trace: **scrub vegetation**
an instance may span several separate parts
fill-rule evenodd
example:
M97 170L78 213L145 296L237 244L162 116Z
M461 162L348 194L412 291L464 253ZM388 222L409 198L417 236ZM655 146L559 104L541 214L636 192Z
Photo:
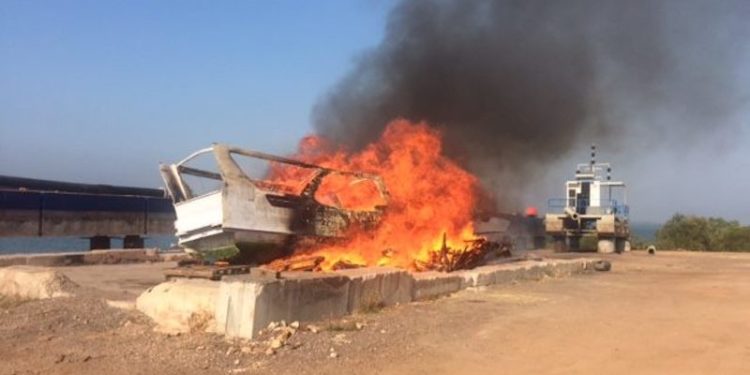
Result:
M750 251L750 226L742 226L738 221L730 221L720 218L692 216L677 213L657 231L656 238L657 246L662 249L680 249L698 251Z

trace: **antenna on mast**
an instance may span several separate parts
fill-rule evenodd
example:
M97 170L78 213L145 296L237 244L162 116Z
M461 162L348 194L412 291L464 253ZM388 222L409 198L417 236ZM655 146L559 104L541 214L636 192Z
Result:
M592 169L596 162L596 160L595 162L596 154L596 146L597 145L593 144L591 146L591 161L590 163L592 167Z

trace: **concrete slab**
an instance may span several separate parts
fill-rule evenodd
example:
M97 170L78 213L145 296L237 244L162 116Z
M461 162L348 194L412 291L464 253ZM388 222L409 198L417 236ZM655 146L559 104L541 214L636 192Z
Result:
M253 338L263 328L273 321L312 321L343 316L348 313L349 278L341 275L301 272L281 273L282 279L256 278L245 276L228 277L220 282L218 301L216 307L216 331L231 337Z
M473 269L454 272L453 274L462 278L462 282L461 289L472 287L488 286L489 285L495 284L495 273L507 267L506 263L498 265L489 265L477 267Z
M216 331L215 316L219 284L208 280L180 279L162 283L151 288L142 293L136 300L136 308L151 318L157 325L156 330L167 333L181 333L199 331L212 332Z
M545 273L549 271L550 266L548 261L522 261L516 263L505 265L505 267L498 268L494 274L495 279L493 284L504 284L527 280L540 280L545 278Z
M348 278L340 275L328 274L319 274L308 272L281 273L282 279L269 285L267 290L270 303L268 311L269 315L276 315L275 312L283 312L283 319L290 321L296 320L303 321L317 320L329 317L339 317L347 314L349 282Z
M260 329L264 328L261 322L256 317L256 307L266 284L276 282L272 280L252 280L234 277L236 278L226 278L219 283L219 288L215 310L216 332L231 337L254 338Z
M571 259L573 260L556 261L556 266L553 271L553 277L562 277L585 272L589 272L594 270L594 264L600 260L598 259Z
M414 279L408 272L402 269L379 267L368 267L336 271L335 273L346 277L350 280L348 296L348 312L352 313L370 310L398 304L411 302L413 297Z
M431 271L412 274L415 281L412 296L415 301L435 298L451 294L462 289L464 278L460 275L453 273L443 273Z
M495 273L495 284L499 284L529 280L540 280L547 277L561 277L584 272L593 269L593 264L598 259L572 259L568 260L524 261L507 265L503 267L498 268Z
M499 284L509 283L526 280L538 280L548 277L562 277L587 271L593 269L593 264L597 259L561 259L557 260L531 260L489 265L479 267L469 270L463 270L451 273L462 278L461 289Z
M412 274L402 270L387 268L368 268L345 270L329 273L293 272L253 272L249 275L225 277L221 282L201 281L189 281L214 286L215 299L187 302L183 301L194 297L187 294L205 293L186 287L174 292L175 286L168 283L161 284L139 297L138 308L154 318L162 326L171 326L179 331L194 330L191 322L198 317L210 316L214 319L212 328L218 333L230 337L253 338L272 321L315 321L338 317L377 306L385 306L417 300L425 300L452 294L464 288L564 276L591 270L596 259L563 259L557 260L532 260L483 266L475 269L451 273L427 272ZM155 305L160 304L167 306L143 308L141 300L149 295Z

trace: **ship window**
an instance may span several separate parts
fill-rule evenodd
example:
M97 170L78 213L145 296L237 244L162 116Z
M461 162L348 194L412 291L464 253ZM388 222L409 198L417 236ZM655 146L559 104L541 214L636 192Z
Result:
M229 154L246 176L253 181L255 185L263 189L269 190L279 194L300 195L305 187L309 184L311 180L318 171L315 169L277 161L268 160L264 158L248 156L243 154L233 152Z
M212 153L205 153L196 156L183 165L179 166L180 177L188 192L188 198L192 198L212 193L221 190L222 183L215 158Z
M576 190L574 189L569 189L568 192L568 206L571 207L575 207Z

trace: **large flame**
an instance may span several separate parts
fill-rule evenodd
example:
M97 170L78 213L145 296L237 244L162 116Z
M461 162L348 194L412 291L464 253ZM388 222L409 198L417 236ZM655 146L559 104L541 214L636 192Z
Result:
M301 141L296 159L334 169L365 172L381 176L390 194L387 209L377 229L367 231L354 227L347 233L346 240L334 245L318 245L297 249L296 255L318 255L326 258L321 268L328 269L340 261L362 265L385 265L413 269L414 261L428 259L429 252L443 247L444 234L448 246L460 249L464 247L465 241L474 238L472 220L476 199L477 179L454 162L442 155L442 140L440 132L423 123L411 123L405 120L395 120L389 124L379 140L369 145L360 152L351 154L333 146L324 139L310 135ZM334 202L346 208L371 210L383 201L371 184L352 184L351 179L326 179L319 189L315 198L323 204ZM293 170L276 168L271 171L270 179L291 187L302 178Z

